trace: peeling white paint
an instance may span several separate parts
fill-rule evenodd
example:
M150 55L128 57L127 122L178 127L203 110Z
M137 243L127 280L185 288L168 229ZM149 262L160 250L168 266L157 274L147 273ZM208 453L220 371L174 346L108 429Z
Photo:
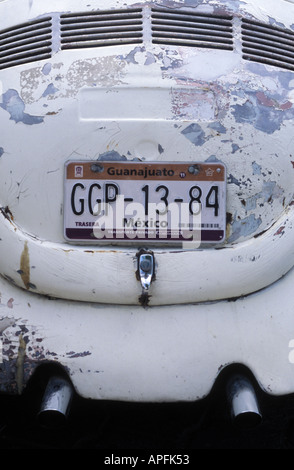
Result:
M245 0L242 4L242 9L248 13L252 15L257 19L261 21L268 22L269 18L272 18L277 25L283 25L288 28L293 27L293 8L292 1L286 0L289 3L285 3L285 0L280 1L272 0L258 0L258 3L254 0Z

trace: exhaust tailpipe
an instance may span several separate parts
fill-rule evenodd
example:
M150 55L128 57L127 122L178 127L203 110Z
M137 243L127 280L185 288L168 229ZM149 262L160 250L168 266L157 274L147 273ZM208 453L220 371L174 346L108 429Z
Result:
M250 381L244 375L235 375L229 381L227 387L228 398L231 408L232 419L233 419L235 425L241 428L251 428L257 426L261 421L262 417L254 389Z
M54 376L50 378L45 391L38 416L39 422L43 425L49 427L58 427L64 424L68 415L73 394L73 387L67 379L59 376Z

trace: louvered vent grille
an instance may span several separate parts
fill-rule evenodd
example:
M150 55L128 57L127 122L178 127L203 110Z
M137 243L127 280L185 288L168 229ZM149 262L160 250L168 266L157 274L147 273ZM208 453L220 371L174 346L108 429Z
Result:
M262 63L290 70L294 70L294 32L280 28L275 27L247 20L242 20L242 50L244 59Z
M18 65L49 58L51 57L52 49L52 25L51 18L44 18L40 20L33 21L0 31L0 69L3 69Z
M233 50L232 17L226 17L192 13L188 12L174 11L159 9L152 9L152 42L156 44L164 44L208 48L214 48L228 50Z
M93 47L117 45L122 44L134 44L143 42L143 22L141 9L130 10L108 11L103 11L86 13L70 14L61 15L61 49L72 49Z
M61 14L60 19L60 49L75 49L125 44L139 44L143 42L143 10L139 8L131 9L85 12ZM223 16L203 14L192 12L159 8L151 8L151 35L152 43L156 44L218 49L225 50L234 50L233 18L229 16ZM46 59L52 58L53 36L52 17L47 17L25 23L0 31L0 70L15 66ZM254 21L242 19L241 24L242 54L243 59L294 71L294 31L269 25ZM54 52L58 50L57 38L55 38ZM150 38L150 30L145 33ZM144 27L148 28L149 22Z

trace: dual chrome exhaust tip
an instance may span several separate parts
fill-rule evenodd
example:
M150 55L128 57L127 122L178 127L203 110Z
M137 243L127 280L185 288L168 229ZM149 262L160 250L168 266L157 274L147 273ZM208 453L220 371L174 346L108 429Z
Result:
M237 374L230 377L227 383L227 398L230 406L232 419L235 425L239 428L249 428L257 426L261 422L262 417L254 388L250 380L244 375ZM65 423L69 413L74 391L73 387L69 380L61 376L52 376L49 380L46 388L38 415L38 419L41 424L48 427L59 427Z
M68 379L60 376L54 376L49 379L43 397L38 417L39 423L47 427L59 427L63 425L68 417L74 392L73 387Z
M262 421L262 415L260 411L259 405L254 388L250 380L245 375L233 375L227 383L227 395L231 410L231 414L233 422L239 428L251 428L257 426Z

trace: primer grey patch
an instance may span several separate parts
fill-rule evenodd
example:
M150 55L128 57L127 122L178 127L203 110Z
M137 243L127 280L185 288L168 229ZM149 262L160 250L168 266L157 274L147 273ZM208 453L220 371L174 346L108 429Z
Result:
M219 122L213 122L209 124L208 127L212 129L221 134L225 134L226 132L226 128Z
M261 173L261 167L262 166L258 165L255 161L252 163L253 175L260 175Z
M163 147L159 144L158 145L158 150L161 155L164 151Z
M24 112L25 108L25 104L20 97L17 91L13 89L9 89L3 96L3 101L0 105L0 107L7 111L10 115L10 119L16 122L16 123L21 122L25 124L30 125L39 124L43 122L43 117L37 116L32 116Z
M293 119L293 110L291 109L285 110L274 107L275 106L262 105L258 102L257 98L252 96L250 100L248 100L241 105L237 104L238 105L233 106L234 110L233 114L234 114L236 122L241 123L247 123L253 125L256 129L268 134L272 134L279 129L283 121Z
M127 158L126 157L121 155L117 152L113 150L114 151L109 151L102 154L101 154L97 160L102 161L120 161L127 160Z
M148 52L146 54L146 59L144 65L148 65L152 64L156 62L156 59L152 53Z
M45 75L49 75L51 71L52 67L53 66L49 63L48 63L44 65L42 69L42 73Z
M267 181L263 181L262 190L257 193L249 197L245 200L243 200L243 203L246 207L246 211L254 210L256 209L258 201L260 201L260 206L264 206L264 204L271 204L276 199L282 200L284 195L284 190L274 181L269 180ZM259 172L258 168L256 171Z
M262 222L261 218L256 219L253 213L251 215L243 219L239 220L235 220L232 225L232 234L230 238L228 239L228 243L236 241L239 238L248 236L254 233L258 228Z
M246 210L248 211L252 211L256 209L257 201L259 197L259 195L255 195L255 196L250 197L245 200L244 202L246 206Z
M262 197L263 197L265 202L270 202L274 199L282 198L284 193L284 191L280 186L279 187L275 181L269 181L271 180L263 182L263 187L261 193Z
M228 184L234 184L238 186L242 186L241 185L240 181L235 178L231 173L228 177Z
M173 58L166 56L164 56L163 59L163 65L161 68L162 71L167 71L170 69L182 68L183 62L181 59Z
M217 162L221 161L215 156L217 155L211 155L204 161L207 162Z
M240 105L238 104L233 106L233 107L235 111L234 113L236 121L242 123L252 123L256 117L256 112L255 108L251 102L247 101L244 104Z
M240 149L239 145L233 143L232 146L232 154L233 154L239 150Z
M55 94L58 90L58 89L54 87L53 83L52 83L48 85L46 89L42 95L44 97L48 96L49 95Z
M205 134L203 130L200 125L196 123L192 123L185 129L181 132L184 136L190 140L194 145L199 146L203 145L205 142Z
M131 63L134 64L138 64L138 63L135 58L135 55L139 52L144 52L145 50L145 48L143 47L135 47L133 50L124 57L125 56L119 56L119 59L124 60L129 64Z
M259 75L265 77L269 77L275 80L277 83L280 82L280 84L283 89L287 89L289 88L289 84L293 78L294 75L293 72L276 70L275 71L268 69L265 65L260 63L256 63L248 61L248 63L246 63L246 67L248 71L256 75Z

